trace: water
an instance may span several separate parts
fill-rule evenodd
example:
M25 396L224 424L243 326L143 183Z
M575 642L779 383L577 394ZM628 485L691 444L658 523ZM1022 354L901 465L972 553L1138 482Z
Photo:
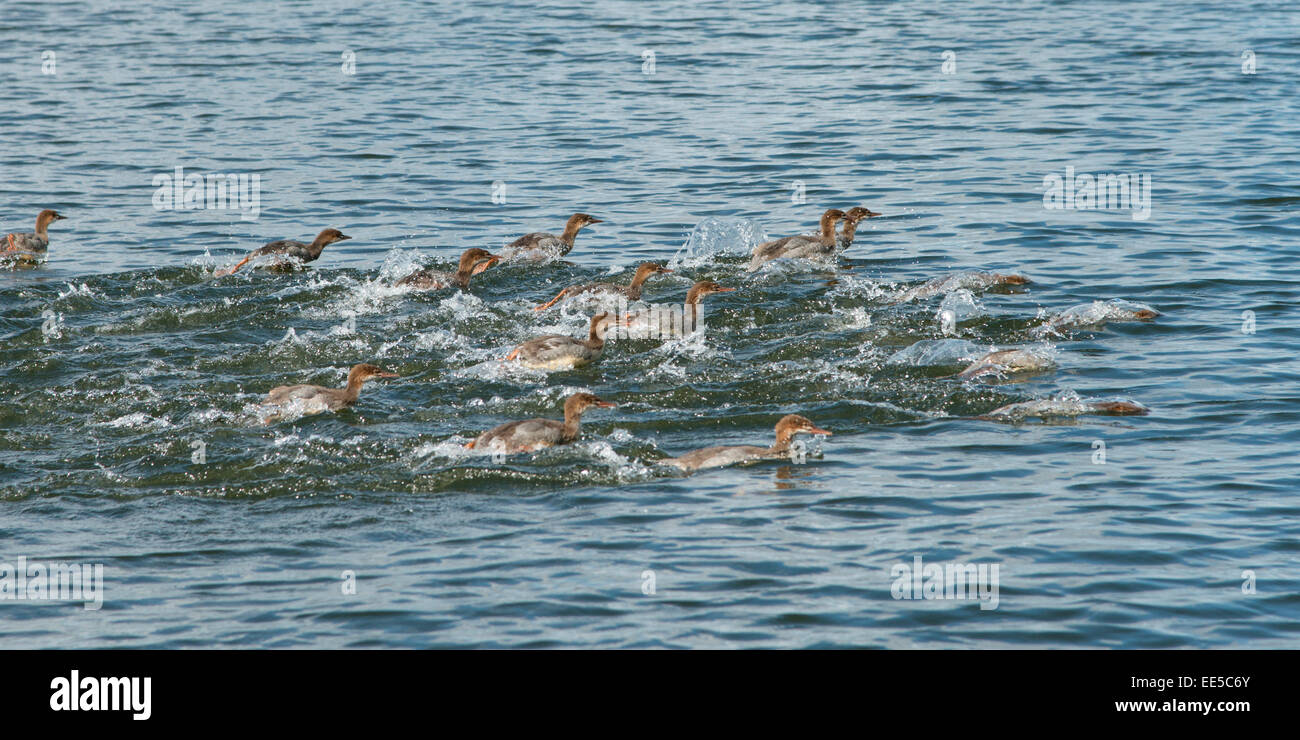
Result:
M41 207L61 210L46 265L0 273L0 558L105 564L105 605L0 602L0 632L7 647L669 646L1288 647L1298 646L1297 361L1296 11L1290 3L945 3L940 6L783 3L533 3L526 12L502 3L249 3L214 5L6 2L0 12L2 228L27 232ZM684 340L616 342L596 366L546 377L498 364L515 343L544 332L583 332L590 307L529 311L571 282L626 277L644 259L672 260L676 273L649 281L647 299L677 302L696 278L740 289L707 299L708 333ZM404 270L561 225L576 210L606 219L581 234L567 264L497 267L477 277L469 295L409 295L385 287ZM989 347L1043 347L1031 328L1072 305L1114 298L1153 306L1162 317L1049 337L1055 370L965 384L951 377ZM459 446L502 420L557 415L564 396L585 388L620 404L590 412L575 446L496 462ZM780 264L745 274L752 239L808 231L827 206L878 210L836 270ZM680 476L653 462L707 444L768 444L775 420L795 411L834 431L796 460ZM260 219L217 210L154 211L152 177L176 168L262 175ZM403 378L369 384L354 410L261 426L254 407L273 385L340 382L353 362L375 361ZM926 562L999 564L1000 605L892 598L892 567ZM1152 212L1044 210L1043 178L1079 172L1148 174ZM303 273L210 275L273 238L307 239L328 225L352 234ZM893 296L938 275L965 270L1023 271L1033 283L949 299L963 308L946 335L937 316L945 295L895 305ZM1150 415L999 423L979 417L1004 404L1070 395L1142 402ZM942 364L887 361L919 340L960 339ZM42 75L41 51L55 51L56 74ZM1255 52L1256 74L1242 73L1244 49ZM355 52L355 75L343 74L343 51ZM955 74L942 73L943 51L955 52ZM343 594L344 571L355 572L356 594Z

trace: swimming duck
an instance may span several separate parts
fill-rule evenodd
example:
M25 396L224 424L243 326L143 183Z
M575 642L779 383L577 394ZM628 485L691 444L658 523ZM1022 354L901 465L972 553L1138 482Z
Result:
M703 280L694 284L688 293L680 313L675 306L655 306L649 311L631 313L624 316L623 323L628 329L628 333L638 337L681 337L691 334L699 327L702 314L701 302L703 298L715 294L735 291L735 288L724 287L712 280Z
M869 218L881 215L863 207L851 207L845 214L841 234L837 243L838 247L841 251L846 250L850 247L855 236L857 226L860 222Z
M801 235L786 237L757 245L752 251L752 259L746 271L754 272L771 260L782 258L795 258L824 259L834 256L837 243L835 231L835 224L846 216L843 211L833 208L826 211L820 219L820 231L818 235Z
M418 270L398 280L395 285L401 287L409 287L416 290L439 290L455 286L463 290L467 290L471 276L482 272L500 261L500 257L480 248L471 248L464 251L459 260L458 269L454 272L425 269Z
M45 209L37 215L35 233L9 233L5 235L4 241L0 243L3 247L0 251L7 252L43 253L48 250L49 240L47 229L48 225L54 221L66 219L66 217L53 210Z
M584 340L565 335L547 335L529 340L515 348L505 359L509 361L517 360L526 367L545 371L570 370L588 365L600 358L605 344L605 337L614 320L608 312L603 312L591 317L588 338Z
M1071 330L1083 327L1102 328L1108 322L1127 322L1144 321L1158 318L1161 314L1150 306L1118 299L1114 299L1107 301L1097 301L1073 306L1054 315L1041 325L1032 328L1029 333L1037 339L1051 335L1062 335Z
M327 245L352 238L335 229L328 228L321 231L311 244L306 244L292 240L281 240L268 243L252 252L233 267L215 271L214 277L230 275L237 271L245 264L255 258L270 255L275 255L286 259L277 260L270 268L275 269L287 269L293 266L293 261L304 263L316 260Z
M1034 372L1053 368L1055 364L1051 357L1045 354L1027 349L1013 348L1009 349L991 351L973 362L956 376L964 380L969 380L989 375L1001 375L1025 372Z
M1144 415L1150 413L1150 408L1136 402L1124 399L1111 400L1088 399L1069 396L1009 404L998 408L979 418L998 421L1020 421L1030 418L1073 417L1083 415Z
M603 400L591 393L580 392L572 395L566 400L564 407L564 422L540 418L505 423L483 433L465 446L471 449L485 449L509 453L530 452L555 445L572 443L579 436L581 416L590 407L612 408L617 405Z
M302 415L315 414L327 411L338 411L357 402L363 383L372 378L395 378L399 376L372 364L362 364L354 365L349 372L347 384L342 388L332 388L305 384L282 386L271 389L262 405L270 412L265 418L268 423L279 417L295 411Z
M740 463L746 463L761 460L788 458L792 456L791 443L795 435L802 433L830 436L832 432L818 427L810 420L800 415L790 414L779 420L775 427L775 443L768 448L749 445L731 446L715 446L696 450L677 457L660 460L660 464L671 465L688 472Z
M623 297L630 301L641 300L643 282L656 273L671 273L671 271L654 262L645 262L640 265L629 285L623 286L606 282L592 283L567 287L545 304L535 307L534 311L541 311L562 300L585 294L597 294Z
M575 213L568 220L562 234L558 235L541 232L530 233L517 239L506 246L505 250L509 260L525 260L536 261L566 256L573 249L577 233L587 225L603 222L602 220L584 213Z
M921 285L903 292L895 298L895 302L905 302L922 299L963 289L974 291L981 291L995 286L1008 285L1021 285L1031 283L1030 279L1021 274L974 271L952 273L936 277Z

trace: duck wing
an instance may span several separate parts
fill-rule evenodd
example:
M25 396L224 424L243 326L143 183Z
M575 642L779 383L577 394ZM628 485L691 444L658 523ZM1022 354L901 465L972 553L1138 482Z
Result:
M660 463L672 465L687 471L691 471L759 460L771 456L768 448L746 445L740 446L716 446L704 448L690 452L678 457L665 459Z
M752 256L748 271L755 271L763 264L769 261L786 256L787 251L799 245L815 240L810 237L801 235L781 238L758 245L752 250Z
M273 389L268 393L265 403L278 405L296 401L304 401L313 399L320 396L329 389L319 386L304 384L281 386Z
M395 285L403 287L409 287L421 290L437 290L446 288L455 284L455 275L449 272L427 269L422 269L414 272L398 280Z
M592 352L581 340L565 335L550 335L530 340L519 346L513 354L526 364L536 367L562 366L591 359Z
M563 242L558 236L549 233L541 232L535 232L520 237L506 246L509 248L520 249L528 249L549 248Z
M255 257L270 255L279 255L293 257L305 261L309 261L313 259L308 245L301 242L290 240L280 240L268 243L254 251L250 256Z
M564 442L563 433L565 424L554 420L538 418L502 424L480 435L475 441L474 449L490 451L501 450L508 452L525 452L539 449Z
M48 250L48 238L44 238L34 233L12 233L6 235L5 239L0 241L0 250L15 252L42 252Z

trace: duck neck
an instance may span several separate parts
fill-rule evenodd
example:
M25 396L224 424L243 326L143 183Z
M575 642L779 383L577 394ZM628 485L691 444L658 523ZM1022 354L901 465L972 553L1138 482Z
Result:
M789 452L792 435L783 431L777 431L775 442L769 448L769 452L774 455L783 455Z
M314 259L319 257L325 247L329 243L322 237L317 237L307 248Z
M605 342L605 338L594 323L589 330L589 336L585 343L590 349L601 349ZM567 418L567 410L566 412L566 420Z
M825 246L834 246L836 242L835 228L835 220L831 219L824 219L821 224L820 242Z
M463 265L458 268L454 279L457 285L462 289L467 289L469 285L470 279L473 273L474 265Z
M566 440L570 441L577 438L579 434L582 410L566 408L563 435Z
M842 237L846 247L852 242L855 236L856 228L859 222L860 221L846 221L843 228L843 233Z
M568 222L560 238L569 246L573 246L577 235L582 226L576 222Z
M643 271L639 270L634 276L627 289L627 294L634 299L639 298L644 282L654 273L651 271Z
M347 384L344 389L344 400L349 403L354 403L358 398L365 379L358 376L350 376Z

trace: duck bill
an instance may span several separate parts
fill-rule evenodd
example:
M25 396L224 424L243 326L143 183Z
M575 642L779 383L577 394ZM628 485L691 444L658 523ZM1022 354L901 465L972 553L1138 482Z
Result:
M802 430L807 433L817 435L832 436L832 432L828 430L817 427L813 427L808 429Z
M591 217L588 222L590 224L603 223L604 221L602 219Z
M736 288L718 288L714 291L718 293L733 292L737 290Z
M472 274L477 275L496 265L500 261L500 257L495 255L490 258L478 263L473 269Z
M348 240L352 238L352 237L348 235L341 234L337 237L336 241Z
M376 377L385 378L397 378L401 376L397 374L385 371L385 372L378 373Z
M598 407L605 408L613 408L617 406L617 404L612 402L603 401L599 401L594 404Z

